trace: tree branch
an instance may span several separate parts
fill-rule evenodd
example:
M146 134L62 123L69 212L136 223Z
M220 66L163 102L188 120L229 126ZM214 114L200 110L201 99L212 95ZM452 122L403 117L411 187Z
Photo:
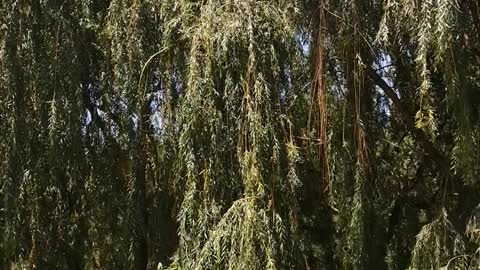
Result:
M446 175L450 176L449 164L448 160L433 144L423 130L417 128L413 120L415 115L403 106L401 101L393 89L393 88L388 85L382 77L378 74L370 67L368 67L368 73L370 77L376 85L380 87L384 92L392 101L395 108L404 123L407 127L412 133L415 138L422 146L426 152L435 162L441 171Z

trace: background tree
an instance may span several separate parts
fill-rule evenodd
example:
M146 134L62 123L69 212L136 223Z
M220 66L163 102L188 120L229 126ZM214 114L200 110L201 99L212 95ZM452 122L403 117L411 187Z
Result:
M4 157L0 163L0 269L156 269L160 264L169 269L475 269L479 268L479 199L480 95L480 7L476 0L387 0L381 1L331 0L190 0L160 1L148 0L108 1L4 0L0 5L0 150Z

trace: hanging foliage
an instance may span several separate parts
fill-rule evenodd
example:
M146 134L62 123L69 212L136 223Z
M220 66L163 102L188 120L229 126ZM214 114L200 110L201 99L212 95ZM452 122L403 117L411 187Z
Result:
M477 269L479 265L478 221L480 122L480 5L475 0L388 0L378 1L344 0L247 0L107 1L3 0L0 5L0 154L0 269L394 269Z

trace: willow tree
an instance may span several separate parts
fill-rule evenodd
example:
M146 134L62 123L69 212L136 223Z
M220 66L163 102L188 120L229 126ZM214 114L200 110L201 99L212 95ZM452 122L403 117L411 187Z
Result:
M480 109L480 7L476 0L393 0L375 1L353 0L177 0L173 1L135 0L28 1L4 0L0 5L0 150L4 157L0 165L0 269L441 269L475 269L479 267L479 185Z

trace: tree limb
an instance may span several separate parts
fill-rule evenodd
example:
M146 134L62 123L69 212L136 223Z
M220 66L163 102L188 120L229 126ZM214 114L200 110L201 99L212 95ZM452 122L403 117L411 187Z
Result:
M439 168L445 175L450 176L449 164L448 160L434 145L429 139L427 135L420 129L415 126L414 120L414 114L404 107L400 99L395 92L393 88L388 85L382 77L378 74L370 67L368 67L368 72L369 76L377 86L381 88L387 96L387 97L391 99L396 110L404 123L407 127L412 133L415 138L422 146L426 152L435 162Z

